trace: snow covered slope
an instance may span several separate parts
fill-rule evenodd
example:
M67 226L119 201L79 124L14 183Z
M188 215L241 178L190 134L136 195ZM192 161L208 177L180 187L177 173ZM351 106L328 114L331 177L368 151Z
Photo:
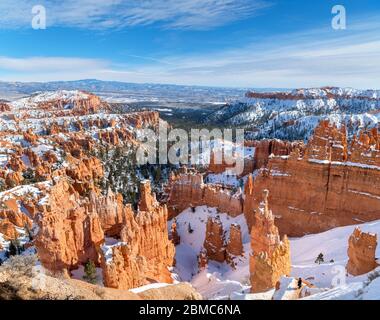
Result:
M182 241L176 248L176 266L173 271L176 275L176 280L189 281L205 299L272 299L274 290L259 294L250 294L249 270L250 238L245 219L243 215L233 218L223 213L218 213L216 209L204 206L196 208L195 212L187 209L177 216L177 229ZM290 239L291 247L292 277L306 279L318 288L309 290L309 296L303 299L380 299L380 273L380 269L365 275L355 277L351 276L345 277L345 269L348 259L347 253L348 245L348 239L356 226L360 227L363 232L370 232L380 235L380 220L376 221L354 226L339 227L322 233ZM229 264L210 261L207 269L198 272L197 256L202 248L205 237L207 217L219 215L225 231L233 223L241 224L244 249L244 257L238 258L235 270ZM334 279L343 273L344 281L334 288ZM323 253L325 262L321 264L316 264L315 260L319 253ZM188 229L189 222L194 232L189 234ZM376 256L380 257L380 246L378 246ZM168 228L170 228L172 221L168 221Z
M215 208L209 208L205 206L195 208L197 209L193 213L190 208L185 210L181 214L177 216L177 230L181 239L181 243L176 248L176 266L174 271L178 276L181 281L189 281L200 294L206 299L223 299L230 298L231 294L245 292L249 287L249 264L250 238L246 222L243 215L233 218L224 213L218 213ZM241 226L242 238L244 249L244 256L235 259L236 269L232 269L229 264L209 261L207 269L198 274L198 266L197 257L203 247L206 231L206 223L209 216L216 217L218 214L226 232L225 239L229 238L228 230L231 224L236 223ZM188 229L189 222L194 232L189 234ZM172 221L168 221L168 228L170 229Z
M222 124L244 127L251 131L250 137L257 139L262 138L277 138L289 140L299 139L306 140L320 120L328 119L338 124L346 122L350 133L362 128L375 126L379 123L380 115L380 91L370 90L357 90L349 88L317 88L315 89L300 89L282 93L276 92L270 93L248 92L244 98L221 108L206 119L205 123L209 121L216 121Z

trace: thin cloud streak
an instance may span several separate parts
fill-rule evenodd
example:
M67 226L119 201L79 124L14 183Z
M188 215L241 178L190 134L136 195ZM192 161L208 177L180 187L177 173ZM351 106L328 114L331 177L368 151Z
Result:
M39 61L44 71L30 74L27 65L22 71L22 61L16 69L18 80L29 81L37 77L40 81L46 80L70 80L84 78L96 78L104 80L113 80L133 82L148 82L205 85L252 87L311 87L328 85L345 86L361 88L378 88L380 83L380 32L380 23L374 19L372 23L354 23L350 32L341 32L325 29L299 33L271 39L271 40L248 44L243 48L199 55L186 55L160 58L146 57L149 61L145 64L135 66L118 64L114 64L110 61L104 61L82 60L83 65L78 64L76 70L72 72L68 70L59 74L59 79L48 68L54 69L54 59L47 60L45 67L43 60ZM4 69L5 62L1 63L3 56L0 60L0 69ZM87 68L90 64L95 64L92 69ZM56 63L61 64L59 58ZM25 59L30 63L31 59Z
M118 29L130 26L145 26L159 23L161 27L168 29L190 29L203 30L220 26L256 15L261 10L272 5L266 0L139 0L84 0L80 1L74 0L57 1L53 0L40 0L39 3L47 8L47 26L60 26L90 29ZM0 27L5 29L25 27L29 27L33 16L31 10L33 5L27 0L1 0L0 5L0 12L5 13L0 16Z

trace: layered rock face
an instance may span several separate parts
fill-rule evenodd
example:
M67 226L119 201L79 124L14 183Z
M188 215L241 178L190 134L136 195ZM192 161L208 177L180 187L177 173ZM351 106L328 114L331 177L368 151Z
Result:
M236 152L232 155L233 163L229 164L225 159L223 149L222 147L222 155L221 160L217 161L216 157L214 152L211 152L210 157L210 162L207 168L209 173L219 174L227 172L231 172L232 175L235 171L234 170L237 163L244 163L243 171L237 175L241 177L251 172L255 169L255 158L251 155L246 153L247 148L243 148L243 153ZM253 144L247 141L245 147L252 147Z
M290 260L290 243L285 235L281 241L278 230L274 223L274 218L271 211L268 206L268 191L264 190L264 199L257 209L254 213L254 222L251 231L251 242L252 254L250 258L250 271L251 291L254 293L266 291L275 287L276 283L280 280L281 276L290 274L291 265Z
M346 267L348 273L355 276L367 273L375 269L378 265L376 261L376 256L375 256L377 244L377 234L363 233L359 228L355 228L354 232L352 234L349 239L349 243L348 254L349 259L348 263Z
M243 203L241 194L233 194L228 189L224 189L220 186L216 185L215 186L203 183L203 175L196 173L189 173L185 172L171 178L169 190L170 192L168 202L169 218L173 218L187 208L193 206L200 206L205 205L211 207L216 207L220 211L235 217L243 212Z
M165 282L172 282L171 276L168 267L173 265L174 255L175 251L173 243L169 240L166 223L168 215L166 206L159 205L154 196L150 195L150 186L148 182L142 183L140 193L144 195L141 199L138 213L135 217L130 208L126 209L126 221L120 233L120 241L110 245L106 244L102 246L101 260L101 264L103 271L104 284L109 287L121 289L127 289L144 285L152 281Z
M304 147L303 142L294 142L284 141L276 139L270 139L268 140L254 141L250 144L255 147L254 162L254 167L252 171L267 166L270 156L288 156L291 152L297 148L301 151Z
M258 205L261 201L258 195L265 189L270 190L270 202L277 225L281 233L293 236L301 236L308 233L318 233L339 226L355 224L359 221L368 221L380 219L380 190L374 187L380 183L380 160L379 137L376 129L366 133L361 133L360 137L348 144L345 126L339 128L323 120L315 130L314 135L306 147L304 157L298 148L286 157L272 157L269 161L267 167L262 170L255 180L248 179L245 189L244 213L251 228L253 221L251 209Z

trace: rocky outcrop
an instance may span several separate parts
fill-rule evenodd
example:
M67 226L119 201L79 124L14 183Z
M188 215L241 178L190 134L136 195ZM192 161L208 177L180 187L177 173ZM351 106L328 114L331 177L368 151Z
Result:
M229 190L217 185L204 184L202 175L198 173L189 173L185 172L176 176L172 176L170 182L168 204L169 218L172 218L176 216L188 207L205 205L216 208L221 212L226 213L234 217L241 214L243 211L243 204L242 195L239 193L235 194Z
M10 221L13 225L20 228L24 228L26 227L31 228L32 226L32 222L30 218L26 215L22 213L18 212L18 210L2 209L0 209L0 219L6 219ZM11 199L7 201L6 200L5 204L8 208L12 207L17 206L15 199Z
M177 227L176 219L173 219L173 221L171 227L170 238L175 246L180 244L180 235L178 234Z
M46 204L41 205L39 209L40 213L38 217L39 232L35 240L35 244L39 258L42 264L49 270L55 271L70 270L91 260L99 265L99 249L104 240L104 235L97 212L93 211L94 207L85 199L82 199L79 194L66 179L60 179L50 190Z
M254 293L266 291L275 287L281 276L290 274L291 265L290 260L290 243L285 235L281 241L278 230L274 223L274 218L268 204L268 191L264 190L264 198L258 208L254 213L254 222L251 231L251 243L252 253L250 259L250 271L251 291Z
M211 217L208 218L206 226L206 234L204 242L204 247L206 251L208 260L213 260L219 262L224 262L226 258L226 251L224 233L223 226L219 216L215 218Z
M166 223L168 214L166 206L159 205L154 196L148 193L151 185L147 182L142 182L140 189L141 198L139 210L135 217L130 207L126 211L126 219L120 234L120 241L110 245L106 244L102 246L101 258L101 264L103 271L104 282L106 286L121 289L126 289L141 286L147 284L152 281L167 282L172 282L171 276L168 267L173 266L174 252L174 244L169 240Z
M234 256L239 256L243 255L243 249L242 238L241 229L240 225L236 224L231 224L229 232L229 238L226 249L227 259L231 261Z
M219 174L229 172L232 174L235 172L237 162L238 163L243 163L243 171L238 173L238 177L242 177L251 172L253 173L255 160L254 157L244 154L235 152L230 160L231 161L226 161L224 154L223 147L220 153L221 153L221 159L217 159L214 151L210 151L210 162L208 165L207 169L209 173ZM252 144L247 145L252 147ZM245 149L244 150L245 153Z
M254 162L254 166L252 171L267 166L270 157L275 156L288 156L291 152L297 148L301 150L305 147L302 142L294 142L284 141L276 139L266 139L259 141L254 141L250 144L255 147Z
M198 257L198 270L201 271L207 268L208 264L208 260L207 253L205 249L202 249L199 254Z
M355 228L354 232L353 232L348 241L349 245L348 250L348 255L349 259L348 263L346 267L349 274L356 276L370 272L378 266L376 259L377 235L368 233L361 232L360 228Z
M0 233L3 234L5 240L12 240L17 239L19 235L14 225L7 219L1 219L0 222Z
M0 100L0 112L4 112L9 111L11 110L10 105L4 102L1 102Z
M259 196L263 189L270 189L270 199L271 207L281 234L287 234L293 236L301 236L308 233L318 233L339 226L355 224L359 221L368 221L380 219L380 211L375 209L380 206L380 190L373 187L380 182L380 159L379 138L376 130L361 134L359 139L355 139L350 143L348 142L345 127L339 128L323 120L315 130L313 138L309 141L303 156L299 149L293 150L289 156L273 157L269 160L267 167L261 170L260 174L253 180L248 181L245 190L245 197L244 210L249 226L252 227L253 219L251 209L258 205L261 200Z
M171 285L165 286L158 288L148 289L138 294L145 300L202 300L202 296L192 287L190 283L182 282L182 283Z
M90 260L103 269L104 284L109 287L121 289L127 289L140 286L155 281L172 283L171 275L167 267L173 266L174 252L174 245L169 239L166 225L167 221L167 208L158 204L153 195L149 195L150 185L146 182L141 185L141 194L146 193L141 201L141 205L146 211L139 210L135 216L130 204L124 207L122 197L118 194L114 194L110 189L104 197L92 190L88 197L81 196L66 178L57 178L54 184L48 192L44 201L40 200L37 206L39 212L36 219L39 226L39 231L34 241L40 261L49 270L56 272L75 269Z

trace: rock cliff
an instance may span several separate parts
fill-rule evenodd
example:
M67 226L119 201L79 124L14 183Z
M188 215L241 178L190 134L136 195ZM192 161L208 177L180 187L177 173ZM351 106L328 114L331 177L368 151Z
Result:
M354 138L349 144L345 127L340 128L323 120L315 130L314 135L307 145L304 156L297 147L289 156L272 157L269 161L266 168L262 169L256 179L249 179L246 184L244 210L249 226L252 227L253 219L251 209L258 205L261 201L259 196L264 189L270 190L270 202L280 233L295 236L300 236L310 233L318 233L339 226L355 224L359 221L368 221L380 219L380 211L376 209L380 207L380 190L374 187L380 183L380 161L379 138L376 130L361 134L359 138Z
M238 193L234 194L231 190L225 189L218 185L212 185L203 183L203 176L198 173L189 173L185 172L172 177L170 182L168 204L169 218L175 217L185 209L192 206L197 206L206 205L210 207L216 207L221 212L227 213L232 216L240 215L243 211L243 204L242 195Z

